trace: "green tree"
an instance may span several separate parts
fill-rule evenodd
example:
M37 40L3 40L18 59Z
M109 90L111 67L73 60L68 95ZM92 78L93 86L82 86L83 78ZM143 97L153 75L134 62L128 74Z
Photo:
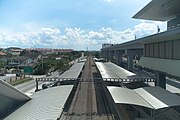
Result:
M4 68L6 64L6 61L2 60L0 60L0 68Z
M20 56L24 56L25 54L29 53L29 50L28 52L25 48L20 54Z

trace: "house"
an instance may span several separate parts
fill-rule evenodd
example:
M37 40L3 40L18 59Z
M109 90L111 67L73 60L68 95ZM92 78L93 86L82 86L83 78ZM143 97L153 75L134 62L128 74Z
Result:
M6 57L7 54L4 52L0 51L0 58L2 58Z
M5 52L7 54L11 54L13 56L19 56L20 54L23 50L23 49L16 47L10 47L3 50L3 52Z
M32 53L28 53L24 55L25 57L30 58L32 59L34 63L35 63L42 58L42 55L40 53L36 53L30 52Z
M7 68L20 68L20 69L24 67L25 66L32 66L33 60L31 58L23 56L15 56L17 57L12 57L8 59L7 60Z

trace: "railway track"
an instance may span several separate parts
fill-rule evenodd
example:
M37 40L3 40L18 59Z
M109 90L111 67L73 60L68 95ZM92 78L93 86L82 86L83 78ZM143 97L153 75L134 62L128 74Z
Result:
M70 107L65 111L63 111L62 115L60 118L60 120L115 120L114 114L113 113L111 109L112 109L109 103L108 99L104 90L102 89L105 87L102 80L98 79L96 79L96 77L100 77L100 74L99 74L92 57L90 56L88 56L86 61L81 77L77 84L77 86L73 86L76 88L76 91L73 97Z

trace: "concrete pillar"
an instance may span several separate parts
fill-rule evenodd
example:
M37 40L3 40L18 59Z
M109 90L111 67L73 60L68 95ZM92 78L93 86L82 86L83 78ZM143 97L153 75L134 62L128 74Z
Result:
M162 73L158 72L157 71L156 76L157 80L156 81L155 86L158 86L162 88L166 89L166 75Z
M109 50L108 53L108 59L106 60L110 61L113 61L114 51Z
M117 49L115 52L115 56L116 64L119 65L119 57Z
M106 62L108 58L108 51L104 51L105 58Z
M129 71L133 70L133 60L136 55L141 56L143 55L143 49L134 49L132 50L125 50L125 54L127 55L127 59L128 69Z
M128 55L127 58L128 69L130 72L133 68L133 55Z
M108 57L108 52L106 51L101 51L102 55L102 56L106 61Z
M106 61L108 61L109 55L109 51L106 51L105 55L106 53Z
M105 58L105 51L102 51L101 49L101 57Z
M133 50L125 50L125 54L127 55L127 63L128 69L130 72L133 68L133 56L134 58Z
M110 61L110 51L107 51L107 61Z
M36 90L34 91L38 91L38 80L36 78Z
M122 61L122 56L124 53L125 52L121 50L117 50L116 53L115 57L116 59L116 63L117 65L121 65Z

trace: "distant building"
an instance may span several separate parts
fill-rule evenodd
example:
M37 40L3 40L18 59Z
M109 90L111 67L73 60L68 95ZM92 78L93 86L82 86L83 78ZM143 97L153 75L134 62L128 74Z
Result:
M19 56L20 54L23 50L23 49L16 47L11 47L1 50L7 54L11 54L13 56Z
M39 53L28 53L24 55L25 57L30 58L34 61L32 62L36 62L42 58L42 55Z
M172 77L180 78L180 72L179 74L180 68L180 8L180 0L168 0L170 1L164 0L153 0L148 4L133 17L133 18L149 20L162 21L167 21L167 31L166 31L149 36L142 38L142 42L144 46L144 57L140 58L139 65L152 70L156 72L158 80L157 84L164 88L166 87L166 81L165 77L170 75Z
M17 57L12 57L8 59L7 60L7 68L23 68L25 66L30 66L33 61L32 59L24 56L15 56Z
M2 58L6 57L7 54L4 52L0 51L0 58Z
M104 48L109 47L114 45L109 43L104 43L103 45L102 43L102 48Z
M72 49L58 49L44 48L26 48L27 52L28 51L36 50L40 52L44 55L46 54L59 53L67 53L75 51Z

